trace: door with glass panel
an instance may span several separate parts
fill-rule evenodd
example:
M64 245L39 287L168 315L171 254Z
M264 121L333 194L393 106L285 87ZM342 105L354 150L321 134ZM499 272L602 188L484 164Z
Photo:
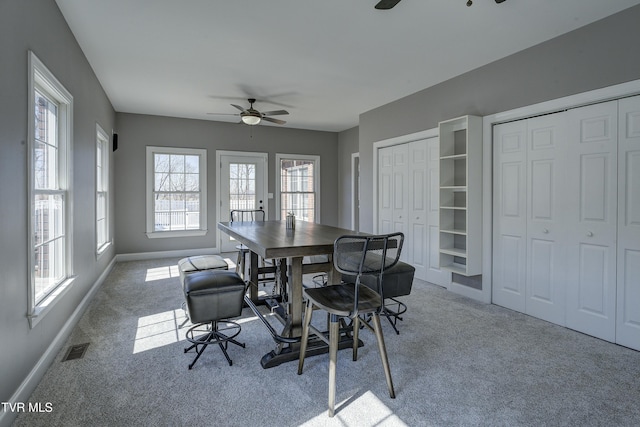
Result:
M218 181L219 185L218 194L220 210L218 214L218 220L222 222L230 221L230 210L250 210L259 209L267 211L267 205L266 201L268 176L267 163L268 155L264 153L218 152L220 169L219 167ZM218 233L220 241L219 247L221 252L234 251L237 242L224 233ZM264 217L268 219L268 213L265 213Z

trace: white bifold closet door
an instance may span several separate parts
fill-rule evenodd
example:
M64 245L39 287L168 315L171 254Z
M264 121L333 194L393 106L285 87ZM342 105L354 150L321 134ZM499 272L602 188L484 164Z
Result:
M566 248L563 244L566 239L566 221L567 215L565 177L563 162L566 140L562 117L551 115L494 126L494 249L493 302L559 324L564 324L565 300Z
M388 233L400 231L406 234L401 259L417 268L414 277L444 286L448 283L450 274L439 268L438 248L439 230L438 200L439 194L439 153L438 138L429 138L378 149L378 233Z
M604 339L640 350L640 96L616 101L606 102L539 117L494 126L493 277L492 297L494 303Z

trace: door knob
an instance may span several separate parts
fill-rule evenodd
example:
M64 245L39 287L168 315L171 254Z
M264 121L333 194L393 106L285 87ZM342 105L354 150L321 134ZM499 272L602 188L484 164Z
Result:
M593 232L589 231L586 233L587 237L591 237L593 236Z
M549 232L549 230L545 228L544 230L543 228L543 233L546 234L550 233Z

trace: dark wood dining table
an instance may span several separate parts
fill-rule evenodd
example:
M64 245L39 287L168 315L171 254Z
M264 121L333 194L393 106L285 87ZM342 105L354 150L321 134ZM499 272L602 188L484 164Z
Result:
M299 341L302 330L303 306L303 274L328 272L328 284L338 283L341 279L331 260L334 242L339 236L361 234L352 230L298 220L293 229L287 228L285 220L281 221L229 222L218 222L218 229L232 237L247 247L250 252L250 302L257 303L258 278L259 274L258 257L266 259L286 260L286 271L287 303L281 316L284 326L281 332L273 335L277 343L276 348L265 355L261 362L264 368L276 366L284 362L299 359ZM320 341L309 344L307 356L327 352L326 344ZM303 258L317 255L328 255L327 262L303 263ZM340 342L340 348L351 347L352 341L346 335ZM253 305L256 314L261 315Z

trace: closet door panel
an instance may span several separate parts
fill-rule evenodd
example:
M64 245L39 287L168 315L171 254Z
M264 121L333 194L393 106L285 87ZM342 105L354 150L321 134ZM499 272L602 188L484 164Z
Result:
M393 152L392 147L383 148L378 151L378 182L379 188L378 203L379 225L378 229L380 233L391 233L393 229L392 181L393 175Z
M493 270L492 301L496 304L521 312L525 312L526 250L526 237L527 221L526 206L527 192L526 177L527 125L526 120L495 126L493 135L494 147L494 182L493 223Z
M566 144L565 119L563 112L527 120L528 131L527 136L527 170L528 174L527 181L529 198L527 205L528 220L527 225L527 266L526 313L560 325L565 325L565 278L566 274L565 221L568 207L563 205L566 198L564 186L566 167L564 163Z
M567 326L594 336L611 341L615 341L616 285L617 186L618 102L613 101L575 109L568 112L569 140L566 165L567 171L568 200L570 216L567 222L568 247L567 308Z
M619 207L618 216L618 268L617 301L616 342L640 351L640 95L619 101L618 188Z
M415 267L415 277L426 281L426 275L428 258L427 225L428 216L427 205L427 167L428 163L427 140L420 140L408 143L408 155L409 167L408 172L410 179L408 191L408 196L409 212L406 218L410 228L408 235L405 238L405 243L410 243L410 251L407 252L407 262Z
M408 148L406 144L393 147L393 163L392 186L393 190L392 197L393 210L392 227L392 232L402 232L407 234L408 194ZM403 252L402 259L406 261L406 253Z

